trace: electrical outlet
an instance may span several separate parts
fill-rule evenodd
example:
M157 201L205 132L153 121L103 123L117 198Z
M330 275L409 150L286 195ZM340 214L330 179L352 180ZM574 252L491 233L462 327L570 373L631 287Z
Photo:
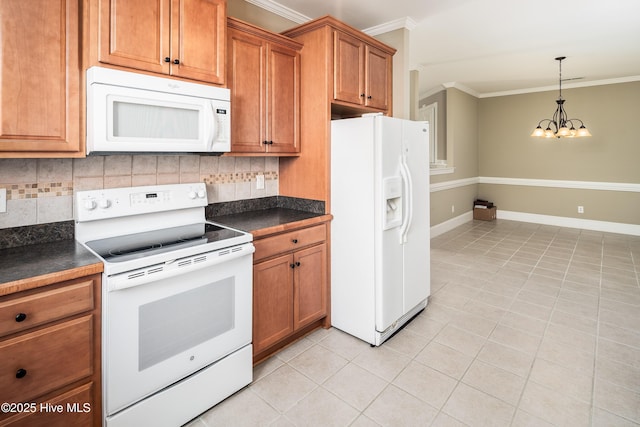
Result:
M584 206L578 206L577 209L579 214L583 214L584 212Z
M6 188L0 188L0 213L4 213L7 212L7 203Z
M256 176L256 189L260 190L265 188L265 179L264 174L259 174L257 175Z

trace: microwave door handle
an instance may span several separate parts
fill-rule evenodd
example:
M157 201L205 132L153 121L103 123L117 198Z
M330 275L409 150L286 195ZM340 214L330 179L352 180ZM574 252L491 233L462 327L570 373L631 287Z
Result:
M215 113L213 104L210 100L205 106L206 137L207 145L207 151L212 151L214 142L218 131L217 114Z

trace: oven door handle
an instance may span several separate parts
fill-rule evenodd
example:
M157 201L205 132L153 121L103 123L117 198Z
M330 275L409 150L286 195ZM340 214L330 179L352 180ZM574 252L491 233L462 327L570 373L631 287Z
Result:
M124 289L143 285L187 273L221 264L242 257L251 255L255 252L255 248L252 243L248 243L242 245L211 252L191 256L168 261L164 263L110 276L106 280L107 284L106 287L108 292L118 291Z

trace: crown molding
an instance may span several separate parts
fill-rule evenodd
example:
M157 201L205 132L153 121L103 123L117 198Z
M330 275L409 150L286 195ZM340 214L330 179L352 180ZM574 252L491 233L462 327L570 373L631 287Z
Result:
M585 87L601 86L606 85L640 81L640 75L632 76L617 78L598 80L584 82L568 83L562 85L563 89L567 89ZM504 96L523 94L550 91L558 91L558 85L550 86L506 91L486 93L479 94L478 98L484 98Z
M404 28L410 31L416 27L416 22L412 18L408 17L400 18L395 20L364 29L363 32L371 36L374 36L392 31L399 29Z
M442 84L446 89L451 88L455 88L459 90L477 98L481 95L476 91L460 83L456 82L447 82Z
M291 9L271 0L246 0L247 2L264 9L268 11L297 23L301 24L312 20L312 18L297 12Z

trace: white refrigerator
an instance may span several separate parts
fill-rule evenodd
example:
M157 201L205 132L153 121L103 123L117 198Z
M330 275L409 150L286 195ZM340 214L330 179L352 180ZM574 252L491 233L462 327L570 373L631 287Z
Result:
M331 195L330 208L334 218L331 225L331 324L335 327L377 347L426 307L430 289L430 243L429 142L428 123L404 120L373 114L357 118L331 121Z

